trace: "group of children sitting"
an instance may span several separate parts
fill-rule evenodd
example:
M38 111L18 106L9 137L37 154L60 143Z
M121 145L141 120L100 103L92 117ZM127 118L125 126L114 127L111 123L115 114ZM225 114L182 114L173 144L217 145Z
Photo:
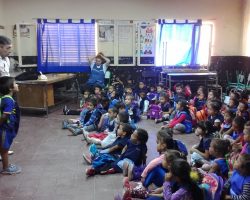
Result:
M164 88L162 84L148 89L142 81L136 90L129 82L121 92L122 83L118 81L109 87L105 93L100 87L96 86L92 95L88 90L84 91L81 109L73 110L65 107L63 111L65 115L78 114L80 119L67 119L62 122L62 128L70 130L72 135L83 135L83 139L89 144L89 152L84 152L83 157L90 166L86 171L86 176L93 176L97 174L103 174L124 173L124 194L114 198L128 200L134 198L139 198L152 200L157 199L174 199L178 200L191 199L234 199L241 200L250 199L250 143L249 98L234 91L230 92L230 99L228 104L222 103L215 90L207 93L205 87L199 87L195 96L191 98L191 92L189 87L185 87L181 84L176 84L174 93ZM148 134L146 130L136 127L141 118L154 119L156 124L164 122L157 134L157 151L160 155L146 165L146 161ZM189 163L187 160L188 151L185 145L181 141L174 139L174 135L195 132L201 141L189 150L191 158Z

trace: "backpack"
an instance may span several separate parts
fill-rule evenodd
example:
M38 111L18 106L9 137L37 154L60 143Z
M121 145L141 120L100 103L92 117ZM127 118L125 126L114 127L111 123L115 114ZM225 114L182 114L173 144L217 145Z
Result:
M205 196L205 200L220 200L220 199L222 192L224 184L222 177L218 176L214 173L208 173L206 174L205 174L202 180L202 184L200 186L204 191L205 193L204 198Z
M151 119L160 119L162 116L162 111L160 106L156 104L151 104L149 107L148 118Z
M179 140L175 140L175 141L180 152L184 154L186 157L188 155L188 151L186 145L182 142Z

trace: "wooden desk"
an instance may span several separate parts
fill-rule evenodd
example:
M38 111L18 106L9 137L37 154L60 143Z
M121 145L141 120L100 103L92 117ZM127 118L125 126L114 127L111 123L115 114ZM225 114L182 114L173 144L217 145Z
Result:
M55 105L54 86L55 83L63 82L71 79L75 78L76 74L47 74L47 80L34 80L20 81L16 81L19 86L19 91L17 94L17 100L21 109L24 108L24 109L41 110L46 111L47 116L48 115L49 107Z

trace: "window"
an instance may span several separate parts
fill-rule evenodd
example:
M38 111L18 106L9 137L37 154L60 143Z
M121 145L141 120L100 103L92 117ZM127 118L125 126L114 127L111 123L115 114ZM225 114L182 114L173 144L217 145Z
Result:
M54 22L50 22L44 18L43 20L39 19L38 22L38 70L45 72L85 72L89 70L88 58L93 56L96 54L95 41L95 21L93 20L87 21L81 20L78 22L74 22L70 19L65 22L60 22L58 19Z

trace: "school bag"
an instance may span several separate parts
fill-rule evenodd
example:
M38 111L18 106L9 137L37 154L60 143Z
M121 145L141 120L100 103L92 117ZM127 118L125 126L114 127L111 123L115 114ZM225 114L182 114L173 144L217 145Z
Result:
M162 111L160 106L156 104L151 104L149 107L148 118L151 119L160 119L162 116Z
M218 176L214 173L206 173L203 178L200 186L204 191L205 193L204 198L205 196L205 200L220 200L224 184L222 177Z

